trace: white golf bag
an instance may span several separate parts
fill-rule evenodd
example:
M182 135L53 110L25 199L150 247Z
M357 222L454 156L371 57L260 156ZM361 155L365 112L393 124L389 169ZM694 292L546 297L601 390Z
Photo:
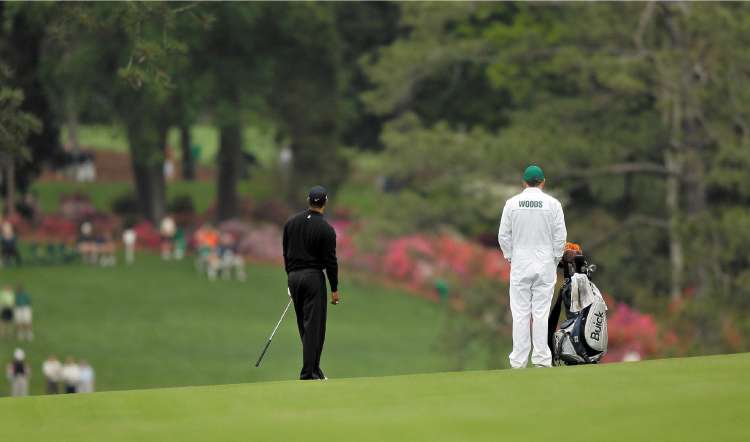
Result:
M553 314L557 314L551 331L555 329L560 312L561 301L565 303L567 318L560 326L549 341L553 356L553 365L572 365L598 363L606 353L608 344L607 313L607 306L599 290L589 278L594 269L585 268L585 273L573 273L566 281L560 291ZM552 316L549 321L552 325Z

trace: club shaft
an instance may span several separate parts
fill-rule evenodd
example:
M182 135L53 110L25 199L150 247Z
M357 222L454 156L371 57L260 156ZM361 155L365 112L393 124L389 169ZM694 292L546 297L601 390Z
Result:
M255 365L255 367L259 367L261 361L270 345L271 341L271 339L269 339L263 349Z
M269 337L267 342L255 365L258 368L264 356L270 345L273 338L284 318L292 303L291 297L280 318Z

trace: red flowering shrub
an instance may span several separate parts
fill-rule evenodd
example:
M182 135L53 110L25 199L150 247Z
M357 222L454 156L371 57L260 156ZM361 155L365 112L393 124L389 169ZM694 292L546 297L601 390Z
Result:
M429 271L427 268L429 262L434 262L435 256L435 251L432 244L425 238L417 235L399 238L389 242L381 261L382 265L381 270L383 274L394 279L404 281L416 287L420 286L424 281Z
M373 274L378 274L388 279L404 283L414 289L424 292L432 290L436 278L456 279L469 284L481 277L501 281L507 281L509 276L509 266L500 253L454 235L443 234L438 236L412 235L387 240L379 253L369 253L359 250L353 237L357 232L357 224L347 221L336 221L332 223L337 232L337 252L342 263L353 268Z
M330 223L336 232L337 238L337 255L340 260L349 262L355 259L358 252L357 251L353 236L349 233L353 228L352 222L339 220Z
M470 284L478 278L494 279L498 281L507 281L509 277L509 267L498 252L486 248L482 246L455 236L445 235L430 237L418 235L391 240L387 245L385 254L382 259L382 272L387 276L404 281L415 287L430 288L433 277L440 276L458 279L465 283Z
M48 240L53 239L61 239L65 241L74 241L78 234L78 224L68 218L58 215L48 215L43 217L34 233L40 239Z
M132 227L136 233L138 246L155 250L159 249L161 241L161 237L159 232L149 221L143 221Z
M364 253L357 249L352 232L356 232L356 224L349 222L333 222L337 232L339 257L343 263L357 269L380 275L388 279L398 281L423 293L431 293L437 278L455 279L468 286L494 281L498 283L509 281L510 267L500 252L454 235L445 234L437 236L413 235L396 238L385 242L382 253ZM679 346L679 339L675 333L660 329L652 315L644 314L623 303L617 303L611 297L604 295L609 306L609 351L604 361L620 361L627 356L643 358L652 357ZM733 336L731 328L726 326L726 335Z
M608 317L609 348L604 362L621 361L627 353L637 354L642 358L653 356L659 352L664 343L659 341L659 329L652 315L643 314L623 303L610 304L610 310Z
M482 269L482 275L488 279L497 280L508 282L510 278L510 266L506 260L500 256L499 257L497 252L490 250L484 251L484 256L482 259L483 264Z

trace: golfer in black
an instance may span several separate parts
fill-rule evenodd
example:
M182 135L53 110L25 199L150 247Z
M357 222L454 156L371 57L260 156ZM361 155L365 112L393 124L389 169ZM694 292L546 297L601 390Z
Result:
M283 253L290 291L295 309L299 331L303 347L303 365L300 376L301 380L326 379L320 367L320 362L325 336L327 305L326 286L323 269L326 273L332 290L332 304L339 304L338 285L338 269L336 253L336 233L323 217L327 200L326 190L320 186L315 186L310 190L308 198L309 208L289 219L284 227L283 238Z

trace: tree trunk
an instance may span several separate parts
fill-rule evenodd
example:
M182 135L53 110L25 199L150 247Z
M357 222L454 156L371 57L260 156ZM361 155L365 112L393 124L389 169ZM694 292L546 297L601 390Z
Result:
M5 206L6 216L11 217L15 214L15 165L12 159L7 162L6 173L6 197Z
M133 172L137 196L141 212L143 216L156 226L164 216L165 212L166 202L165 192L166 188L163 171L163 167L156 165L143 164L133 161Z
M80 143L78 133L79 126L78 113L76 107L72 98L68 98L66 101L66 107L65 111L66 123L68 131L68 141L70 144L73 154L77 157L80 152Z
M180 125L180 135L182 159L182 178L187 181L191 181L195 179L195 159L192 152L192 140L190 126L188 125Z
M705 164L700 154L700 143L695 141L687 146L682 171L682 193L684 197L684 203L685 223L691 227L691 231L703 231L711 228L710 224L712 217L706 215L708 203L707 197ZM705 263L704 248L710 240L710 234L700 235L701 241L689 236L685 238L689 251L687 265L692 270L688 273L685 284L695 289L695 295L699 297L710 291L710 276ZM703 246L699 243L703 241Z
M665 154L665 165L674 172L667 176L666 183L665 205L668 213L669 223L669 246L670 268L670 295L673 300L678 300L682 296L684 256L682 241L680 230L680 209L679 204L680 182L680 165L674 152L667 150Z
M166 213L166 187L164 175L164 149L167 137L168 125L160 122L155 122L152 116L144 115L135 117L128 123L127 132L131 157L131 161L137 197L142 215L154 224L159 223ZM132 114L139 114L135 110Z
M239 121L232 121L222 125L220 129L220 142L219 151L217 157L218 166L217 183L218 198L217 217L218 221L224 221L229 219L236 218L239 214L239 205L237 189L237 182L239 178L241 162L242 140L242 128Z

